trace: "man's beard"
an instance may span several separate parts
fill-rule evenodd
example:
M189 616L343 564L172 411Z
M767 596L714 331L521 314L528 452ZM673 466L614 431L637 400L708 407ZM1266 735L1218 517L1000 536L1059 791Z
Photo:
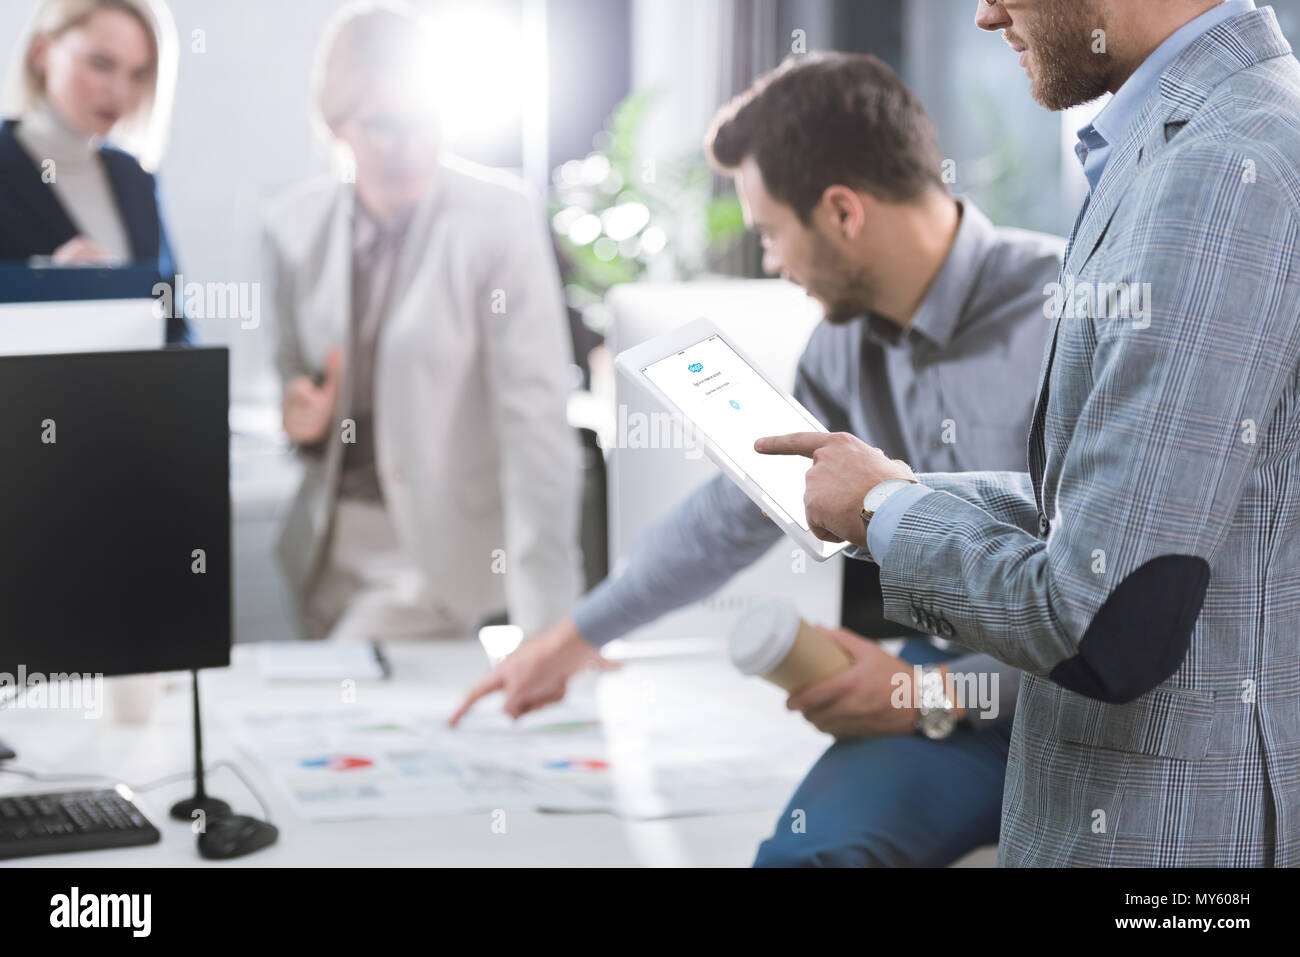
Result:
M1028 39L1036 69L1030 94L1048 110L1061 111L1095 100L1108 91L1112 63L1110 52L1093 52L1093 31L1104 28L1095 0L1040 0L1040 11L1032 38L1017 38L1023 46Z
M841 298L826 304L823 318L831 325L842 325L869 313L871 308L856 299Z
M844 324L870 312L876 300L875 284L865 267L856 267L843 258L833 247L819 236L815 236L813 247L813 262L819 264L820 277L810 277L807 290L824 304L824 319L832 325Z

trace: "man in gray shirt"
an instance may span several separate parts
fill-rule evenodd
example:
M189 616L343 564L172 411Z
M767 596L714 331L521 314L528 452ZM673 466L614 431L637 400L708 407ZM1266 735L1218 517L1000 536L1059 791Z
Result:
M974 205L949 196L933 129L920 103L885 64L867 55L821 54L789 60L719 112L707 141L714 165L733 176L749 223L764 239L764 268L802 285L826 310L799 363L795 395L829 430L848 432L928 470L1023 469L1034 379L1047 344L1043 289L1058 278L1063 242L1045 235L994 227ZM996 660L932 638L913 638L898 657L843 629L829 632L856 662L847 672L793 695L788 704L837 739L810 772L758 857L757 864L944 865L997 837L1003 777L1019 674ZM524 644L470 693L452 723L479 697L493 690L506 691L506 710L514 716L562 697L567 677L597 657L594 649L676 608L709 595L778 542L783 534L728 478L718 475L641 536L621 575L605 580L580 602L571 617ZM937 671L987 676L998 697L982 718L945 699L939 708L894 707L895 675L911 676L913 664Z

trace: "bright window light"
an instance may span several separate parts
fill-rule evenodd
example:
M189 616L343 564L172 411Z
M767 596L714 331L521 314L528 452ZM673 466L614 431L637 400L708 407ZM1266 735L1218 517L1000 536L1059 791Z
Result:
M441 114L445 141L487 144L520 128L526 92L540 71L543 78L545 51L524 40L519 19L484 3L449 5L432 13L429 22L433 46L430 52L430 71L434 87L433 92Z

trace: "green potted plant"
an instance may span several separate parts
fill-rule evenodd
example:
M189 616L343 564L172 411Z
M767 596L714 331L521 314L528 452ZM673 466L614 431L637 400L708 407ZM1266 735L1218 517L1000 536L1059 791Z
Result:
M593 332L603 335L608 323L603 297L612 286L645 278L680 281L707 272L711 258L730 247L745 231L741 209L735 195L715 196L712 191L712 171L701 151L660 160L641 155L638 142L647 116L659 97L655 92L632 93L615 108L604 130L595 137L592 152L582 159L572 160L555 169L549 206L553 233L564 267L566 300Z

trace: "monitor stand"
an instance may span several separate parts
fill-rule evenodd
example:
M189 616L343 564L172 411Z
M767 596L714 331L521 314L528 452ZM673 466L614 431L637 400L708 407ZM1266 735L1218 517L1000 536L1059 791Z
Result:
M194 749L195 761L195 794L191 797L177 802L171 809L171 817L176 820L193 821L200 818L200 827L206 827L206 822L231 815L231 807L227 802L206 794L202 747L202 738L199 699L198 670L191 670L192 684Z

